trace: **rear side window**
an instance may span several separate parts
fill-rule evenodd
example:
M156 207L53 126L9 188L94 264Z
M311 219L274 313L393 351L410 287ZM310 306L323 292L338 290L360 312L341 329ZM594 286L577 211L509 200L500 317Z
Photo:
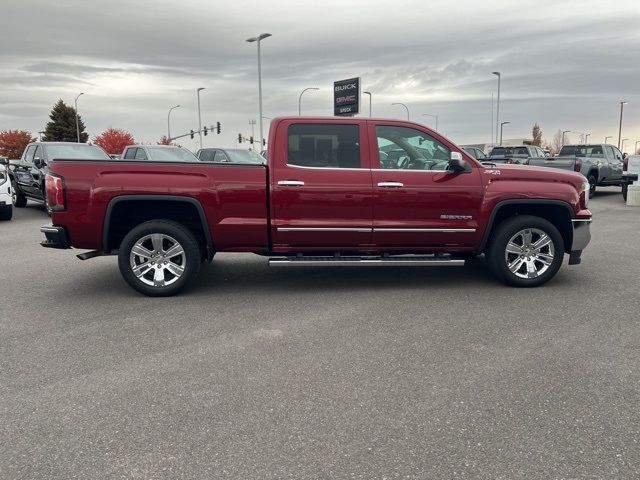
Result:
M215 151L211 150L201 150L199 154L199 159L203 162L213 162L214 160Z
M288 165L323 168L361 168L359 130L357 125L294 124L288 127Z
M33 163L34 156L36 148L36 146L34 145L32 145L28 147L27 152L25 156L25 161L32 163Z
M124 158L125 159L134 159L135 157L135 153L137 149L138 148L128 148L125 153Z

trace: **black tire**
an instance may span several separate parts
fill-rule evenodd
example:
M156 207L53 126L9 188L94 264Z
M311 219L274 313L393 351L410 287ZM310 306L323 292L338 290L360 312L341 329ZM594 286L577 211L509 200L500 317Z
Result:
M0 221L7 221L12 219L13 211L13 207L10 203L10 205L7 205L0 207Z
M597 186L597 181L596 177L592 174L590 174L587 178L589 185L589 198L593 197L596 191Z
M488 265L493 274L500 280L509 285L519 287L535 287L545 283L555 276L562 264L564 255L564 241L558 229L550 222L540 217L525 215L509 218L498 225L492 235L486 254ZM552 246L541 247L539 254L533 249L531 256L527 256L525 245L521 247L522 251L517 254L507 252L507 246L514 236L528 229L533 229L532 244L542 238L539 232L547 235L551 242ZM527 265L532 265L537 272L535 277L525 278L519 275L526 275ZM550 255L552 259L547 266L537 258L542 258L548 261ZM508 260L513 266L518 268L515 273L510 270ZM520 246L516 240L516 245Z
M22 208L26 206L27 202L27 198L17 187L15 180L11 180L11 188L12 202L14 206L18 208Z
M196 277L200 268L202 254L199 244L191 231L179 223L167 220L153 220L141 224L132 229L124 238L119 248L118 261L120 271L126 282L133 288L144 295L156 297L174 295L189 285ZM140 256L134 255L132 260L132 250L137 243L154 234L161 234L162 254L152 259L150 254L155 254L160 250L154 249L157 244L150 239L145 240L138 247L147 245L148 254ZM173 242L178 243L184 253L168 257L161 256L172 250ZM149 282L156 284L156 270L162 270L157 274L162 276L161 285L150 285ZM174 275L175 266L181 267L182 271L179 276ZM132 261L142 275L138 276L133 272Z
M629 185L625 183L623 184L622 185L622 196L625 203L627 200L628 186Z

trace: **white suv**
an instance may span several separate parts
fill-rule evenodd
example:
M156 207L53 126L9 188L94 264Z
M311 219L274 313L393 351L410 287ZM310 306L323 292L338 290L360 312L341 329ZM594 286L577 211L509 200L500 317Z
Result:
M11 194L11 183L9 179L8 164L8 160L4 157L0 157L0 220L10 220L12 217L13 210Z

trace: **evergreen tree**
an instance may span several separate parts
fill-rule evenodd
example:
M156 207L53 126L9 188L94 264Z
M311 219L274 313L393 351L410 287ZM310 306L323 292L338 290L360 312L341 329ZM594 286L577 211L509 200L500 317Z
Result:
M50 120L46 126L43 141L60 141L77 142L76 119L76 112L74 108L67 105L60 99L54 106L49 116ZM80 116L78 119L80 134L80 143L86 143L89 137L85 130L85 126Z

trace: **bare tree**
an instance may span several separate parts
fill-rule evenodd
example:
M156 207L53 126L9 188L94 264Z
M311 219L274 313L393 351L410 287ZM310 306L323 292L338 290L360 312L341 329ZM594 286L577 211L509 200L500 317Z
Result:
M532 145L535 146L541 146L542 144L542 131L538 123L537 122L533 125L532 134L532 139L533 137Z
M561 148L563 143L562 142L562 132L559 128L556 133L554 135L551 144L552 147L556 154Z

